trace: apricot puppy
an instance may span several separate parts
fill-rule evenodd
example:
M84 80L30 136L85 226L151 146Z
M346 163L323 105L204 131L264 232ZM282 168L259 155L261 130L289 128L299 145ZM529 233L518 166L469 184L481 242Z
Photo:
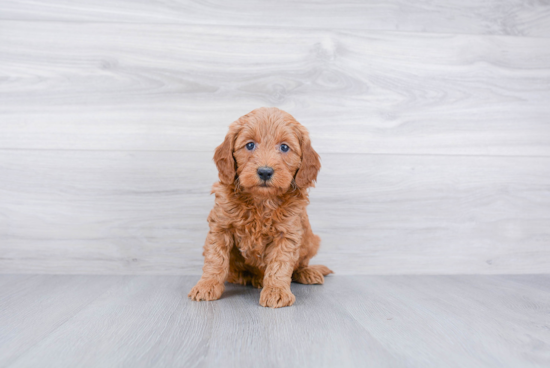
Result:
M223 293L225 281L262 288L259 301L262 306L275 308L293 305L295 298L290 289L291 281L307 284L323 284L325 276L333 272L326 267L319 265L309 267L309 260L317 253L321 239L312 232L306 210L309 203L307 189L313 187L321 166L319 156L312 147L307 130L289 114L276 108L259 108L231 123L224 142L215 149L214 160L219 172L220 182L213 184L212 191L215 195L215 204L208 217L210 229L205 242L203 254L205 258L202 277L189 293L190 298L197 301L219 299Z

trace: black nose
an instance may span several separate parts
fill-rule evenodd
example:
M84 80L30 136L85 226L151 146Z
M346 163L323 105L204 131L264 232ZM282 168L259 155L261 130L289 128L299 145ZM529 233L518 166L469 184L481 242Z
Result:
M274 171L271 167L260 167L259 169L258 167L257 173L260 178L261 179L265 181L269 180L272 176Z

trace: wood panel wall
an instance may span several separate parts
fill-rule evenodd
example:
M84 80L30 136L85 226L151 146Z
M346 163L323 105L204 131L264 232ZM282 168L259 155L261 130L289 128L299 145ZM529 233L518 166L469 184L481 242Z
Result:
M198 2L60 1L2 1L0 16L0 273L100 273L200 274L207 215L214 201L208 192L217 175L211 159L215 146L221 143L229 123L259 106L276 106L287 111L308 127L323 164L317 187L311 191L310 219L324 243L316 260L343 274L543 273L550 271L550 3L515 1L388 1Z

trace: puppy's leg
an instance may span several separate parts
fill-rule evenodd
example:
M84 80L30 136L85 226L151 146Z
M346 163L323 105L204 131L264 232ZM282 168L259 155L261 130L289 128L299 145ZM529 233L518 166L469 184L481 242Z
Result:
M233 240L231 234L220 232L209 232L205 242L203 254L205 258L203 269L203 274L201 278L188 295L193 300L199 301L204 300L208 301L219 299L224 291L224 283L227 277L229 270L229 266L230 252L233 246Z
M324 276L325 276L334 272L327 267L322 265L314 265L308 266L300 267L293 272L292 276L292 280L299 283L306 284L324 284Z
M278 308L292 305L295 301L295 297L292 293L290 287L292 273L296 262L298 258L298 253L296 244L300 243L294 239L282 238L275 241L269 249L266 258L267 262L267 266L264 277L263 288L260 297L260 305L267 307Z

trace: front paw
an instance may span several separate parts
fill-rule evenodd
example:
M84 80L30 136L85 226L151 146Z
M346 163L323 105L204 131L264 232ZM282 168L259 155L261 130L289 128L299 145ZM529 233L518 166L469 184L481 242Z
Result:
M278 308L282 307L291 306L295 301L295 297L290 290L289 288L264 287L260 295L260 305L265 307Z
M218 282L214 280L207 280L201 279L192 289L188 295L189 298L196 301L209 301L216 300L220 298L224 290L224 284Z

